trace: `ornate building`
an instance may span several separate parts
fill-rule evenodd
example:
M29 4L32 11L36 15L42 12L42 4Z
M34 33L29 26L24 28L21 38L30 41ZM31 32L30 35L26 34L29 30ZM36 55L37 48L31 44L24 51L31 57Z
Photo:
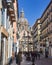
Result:
M19 46L21 51L32 51L33 49L33 47L31 43L32 43L32 41L31 30L29 29L29 25L27 20L24 16L24 12L22 8L22 11L20 13L20 17L18 23L18 32L19 36L18 34L19 40L18 38L19 42Z

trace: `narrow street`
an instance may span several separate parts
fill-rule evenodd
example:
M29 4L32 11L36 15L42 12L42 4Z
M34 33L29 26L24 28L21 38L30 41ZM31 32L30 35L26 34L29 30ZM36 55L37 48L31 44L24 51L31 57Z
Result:
M48 65L52 65L52 0L0 0L0 65ZM20 63L21 61L21 64Z
M38 59L35 61L35 65L52 65L52 57L44 58L44 57L40 59ZM22 59L21 65L32 65L32 62L30 61L26 61L24 55ZM11 65L17 65L15 59Z
M24 57L23 55L21 65L31 65L32 64L31 61L26 61L25 55ZM17 65L16 62L16 61L15 59L11 65Z

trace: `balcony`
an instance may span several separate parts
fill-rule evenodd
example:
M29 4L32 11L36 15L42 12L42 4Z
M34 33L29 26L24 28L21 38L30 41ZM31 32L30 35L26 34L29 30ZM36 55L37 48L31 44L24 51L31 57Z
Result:
M9 4L7 3L8 12L10 17L10 19L12 22L10 23L15 22L15 18L14 7L13 2L12 4L11 0Z
M11 18L11 19L12 22L10 23L15 22L15 18Z
M13 3L9 3L11 4L7 4L9 12L10 11L14 11L14 8Z
M42 34L40 37L40 40L44 39L44 36Z
M43 24L41 31L42 31L46 28L48 27L48 23L44 25Z
M44 21L43 19L42 23L47 19L48 15L47 14L44 18Z
M40 38L40 42L43 38L43 37L41 34Z
M6 0L7 3L10 3L14 0Z
M38 32L34 33L34 37L35 37L39 34L37 33Z
M9 4L10 3L14 3L16 1L14 0L7 0L5 1Z
M4 27L2 25L1 28L1 32L4 36L8 37L8 33Z
M48 26L48 22L46 21L45 20L45 24L42 24L41 29L41 31L45 30Z
M49 29L48 34L52 34L52 30L50 30Z
M12 0L12 2L15 2L15 0Z
M51 22L52 24L52 18L50 21L49 19L48 26Z
M48 32L44 32L46 33L42 33L41 37L40 35L40 40L41 40L47 37L48 36Z
M42 34L43 34L44 37L47 37L48 35L48 31L49 30L45 29Z
M14 11L14 6L12 2L12 0L7 0L7 7L9 11Z

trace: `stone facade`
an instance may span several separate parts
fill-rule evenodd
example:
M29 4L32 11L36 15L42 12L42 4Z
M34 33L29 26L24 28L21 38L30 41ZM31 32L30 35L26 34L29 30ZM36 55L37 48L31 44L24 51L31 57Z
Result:
M31 31L29 28L29 25L27 20L24 16L24 12L23 9L20 13L20 17L18 23L18 28L19 40L18 38L20 45L19 46L21 51L25 52L32 51L32 47L29 47L30 45L29 43L32 43ZM31 48L31 50L29 49L27 48ZM30 40L30 41L29 42L29 40ZM31 45L32 46L32 44Z
M40 50L43 51L44 56L45 54L45 49L48 48L49 55L52 56L52 0L51 0L49 4L43 13L40 19L40 22L41 26L40 24L41 31L40 29L41 34L40 32L40 38L38 37L38 33L38 31L37 33L38 29L37 26L38 28L37 20L33 26L33 29L34 33L33 31L34 39L35 40L33 40L36 45L37 40L38 42L38 38L41 39L40 40L39 44L40 42Z
M2 65L6 65L6 63L7 63L9 58L12 56L13 46L13 41L14 43L13 38L14 38L13 35L13 22L17 21L16 20L15 17L14 6L14 2L16 1L12 0L0 0L0 64ZM11 6L12 6L12 7L11 8Z
M35 23L32 28L33 30L33 40L34 46L34 50L36 50L40 51L40 40L41 28L41 23L39 18Z
M47 44L49 48L49 55L52 55L51 53L52 51L51 52L52 46L52 1L51 1L44 12L41 17L41 33L42 31L41 38L41 46L43 46L43 48L46 48ZM48 42L48 44L45 43ZM44 50L43 50L44 52L46 51Z

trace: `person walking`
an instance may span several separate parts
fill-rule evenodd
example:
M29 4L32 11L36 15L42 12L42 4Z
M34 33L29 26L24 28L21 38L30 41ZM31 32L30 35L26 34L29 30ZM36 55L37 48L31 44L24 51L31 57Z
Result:
M13 52L12 51L12 56L10 57L7 65L11 65L13 62L15 57L15 53Z
M22 55L20 51L19 51L17 55L16 53L16 63L17 65L21 65L22 57Z
M35 59L37 60L38 51L36 49L35 52Z
M32 52L31 53L32 61L32 65L36 65L34 63L35 59L35 55L34 51Z
M48 53L49 55L48 49L49 48L45 48L45 58L48 58Z
M38 58L39 60L40 58L40 52L39 50L37 54Z

